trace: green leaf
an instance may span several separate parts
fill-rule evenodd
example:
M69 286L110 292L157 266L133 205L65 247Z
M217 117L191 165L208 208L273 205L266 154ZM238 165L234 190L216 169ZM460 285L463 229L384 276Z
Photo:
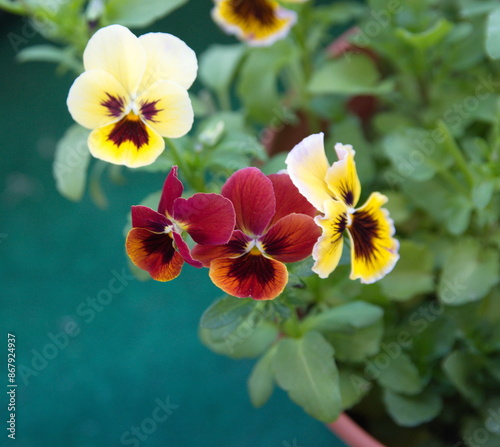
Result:
M446 257L438 288L438 294L441 301L447 305L456 306L481 299L490 291L492 287L498 283L499 277L498 273L500 268L499 255L497 250L489 249L482 247L480 243L474 239L464 239L456 244L448 253Z
M353 332L357 329L370 326L381 319L383 315L383 310L379 307L363 301L355 301L349 303L337 306L322 312L316 315L309 316L303 321L302 326L303 331L340 332Z
M228 90L232 79L235 73L237 67L246 50L246 46L239 44L234 45L212 45L202 54L200 58L199 77L204 84L214 90L219 92Z
M144 27L165 16L186 3L188 0L150 0L146 1L138 0L107 0L104 16L107 24L111 24L115 23L130 27Z
M266 350L277 339L278 331L277 326L266 320L273 315L273 308L272 304L256 302L251 299L240 299L232 297L226 297L217 301L205 311L201 319L199 333L201 341L214 352L236 358L251 358L256 357Z
M377 354L380 349L380 345L384 332L384 325L382 320L380 320L366 327L360 328L353 332L333 332L325 334L328 340L335 350L337 359L348 362L361 362L370 357Z
M401 241L399 250L400 258L398 262L391 273L382 279L379 284L386 295L393 300L398 301L404 301L409 299L416 295L431 292L434 288L434 277L433 273L434 261L432 252L424 245L421 245L411 241Z
M372 383L367 380L356 372L343 366L339 373L340 390L342 399L342 409L346 410L352 407L361 401L366 394L372 389Z
M483 392L480 385L477 384L478 372L481 368L480 361L477 357L469 353L461 351L453 351L443 362L442 367L445 373L451 382L463 396L467 398L473 405L480 406L483 399Z
M258 408L264 405L268 400L272 394L275 385L274 376L273 363L277 350L275 345L257 361L248 380L248 388L251 401L254 406Z
M58 191L65 197L74 201L78 201L82 198L85 188L88 166L91 158L87 143L87 141L90 131L76 124L70 127L56 146L55 157L53 165L53 173Z
M478 210L482 210L490 203L494 193L495 189L495 185L493 181L489 181L484 179L478 179L478 183L476 183L472 191L472 200L475 206Z
M456 325L452 319L442 316L433 321L425 322L426 326L419 326L425 328L420 333L417 329L418 333L413 337L412 350L414 357L423 363L429 363L436 359L442 358L450 352L458 335L458 331ZM423 320L412 320L412 323L423 324ZM424 313L425 317L430 314ZM435 318L431 316L430 318Z
M332 422L339 416L342 407L341 402L338 371L333 358L334 350L324 338L317 332L308 332L303 338L297 339L284 338L277 344L277 352L273 362L276 380L279 386L288 392L290 398L304 409L311 416L325 423Z
M36 45L22 49L16 56L17 60L22 63L29 62L51 62L60 64L65 67L72 69L75 73L79 73L83 71L83 66L81 62L77 60L72 51L71 48L60 48L52 45L48 45Z
M297 47L286 40L280 40L270 47L260 48L252 48L249 52L241 68L239 84L237 89L238 93L250 116L261 123L268 123L272 120L280 119L281 107L278 80L282 68L288 65L300 55Z
M371 94L382 94L389 93L393 88L393 82L389 81L379 82L380 75L374 62L367 56L359 54L350 55L350 56L328 61L322 66L317 69L310 82L309 87L310 92L314 94L339 94L348 95Z
M427 391L417 396L406 396L385 389L383 397L384 403L391 418L399 425L405 427L414 427L432 420L441 412L442 406L442 401L440 395L430 391Z
M499 46L500 38L500 8L494 10L488 15L486 33L486 51L490 58L495 59L500 59L500 44Z
M256 309L256 302L250 298L244 299L239 299L230 296L226 296L213 303L204 313L201 318L200 325L201 328L210 329L215 329L230 325L232 324L240 318L245 318Z
M453 25L445 19L439 19L432 27L425 31L417 33L414 33L402 28L395 29L395 34L414 47L422 51L424 51L439 44L453 28Z
M199 328L199 335L202 343L216 353L233 358L253 358L257 357L267 350L276 339L279 333L277 327L273 324L267 321L259 321L257 323L250 319L241 319L238 323L233 326L224 327L217 329L212 329Z
M448 232L454 235L459 235L464 233L467 229L469 225L473 204L469 198L459 194L447 184L437 177L433 179L425 182L416 182L407 180L402 182L401 186L407 197L411 199L418 207L426 211L435 223L446 228Z
M442 136L437 130L429 131L418 128L403 128L387 135L383 141L383 147L386 154L399 174L406 178L412 179L416 181L423 181L431 179L437 172L448 169L453 164L453 159L449 153L442 148L440 143Z
M288 155L287 151L275 155L267 161L261 169L263 173L267 175L271 174L276 173L281 170L286 169L285 161Z
M387 363L375 360L367 368L378 368L377 382L383 387L389 390L407 395L414 395L420 393L424 386L424 382L420 376L417 368L408 355L401 351L396 355L387 348L385 353L379 355L384 355L387 359Z
M330 26L338 24L343 24L349 22L362 16L366 9L364 5L354 2L335 2L334 4L328 5L319 5L315 7L313 13L314 17L313 22L324 21Z

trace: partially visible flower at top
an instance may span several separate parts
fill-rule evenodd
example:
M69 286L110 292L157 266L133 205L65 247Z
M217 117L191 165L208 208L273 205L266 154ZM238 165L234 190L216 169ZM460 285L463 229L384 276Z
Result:
M88 139L89 149L93 156L108 162L133 167L145 166L154 162L164 149L165 142L162 137L175 138L183 136L191 129L193 121L193 111L187 90L196 79L197 67L196 55L183 41L172 35L163 33L150 33L137 37L125 27L118 25L111 25L97 31L89 40L83 55L85 71L74 82L69 92L67 104L73 119L85 128L92 129Z
M236 297L243 298L250 297L257 300L266 300L275 298L283 291L288 281L288 272L284 263L298 262L310 256L314 245L321 233L313 218L317 212L298 191L287 174L274 174L266 176L256 168L250 167L238 171L229 178L222 189L222 195L230 199L234 206L236 214L236 228L228 244L216 246L197 245L193 248L192 255L210 269L210 277L214 283L225 292Z
M323 133L309 136L291 150L286 160L290 177L299 190L323 215L315 218L318 225L322 227L322 235L314 247L313 256L315 263L312 270L324 279L337 267L342 253L344 231L348 234L351 244L351 279L360 279L362 283L371 283L380 279L392 270L398 259L399 242L392 237L395 232L393 222L390 218L387 210L381 207L388 201L385 196L377 192L371 194L365 204L359 208L355 208L360 196L361 188L354 160L355 152L350 145L336 144L335 149L339 160L330 167L324 150Z
M127 253L133 263L140 268L147 271L153 279L160 281L168 281L174 279L180 274L184 261L197 268L202 268L202 263L192 258L188 244L183 240L182 234L185 230L197 244L222 244L228 242L232 234L235 224L235 215L233 206L229 200L217 194L198 193L187 199L181 198L183 186L177 175L177 167L174 165L166 179L157 212L145 206L132 206L132 228L127 235L126 246Z
M267 46L286 36L291 28L297 22L297 15L294 11L283 8L274 0L215 0L216 4L212 11L212 16L215 22L227 33L235 35L240 39L245 41L252 46ZM289 2L300 3L308 0L284 0Z

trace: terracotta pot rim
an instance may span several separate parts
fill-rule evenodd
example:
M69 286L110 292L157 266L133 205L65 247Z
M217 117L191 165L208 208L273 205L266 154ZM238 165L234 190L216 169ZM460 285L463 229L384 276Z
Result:
M336 421L327 425L328 428L350 447L387 447L374 438L355 422L345 413L342 413Z

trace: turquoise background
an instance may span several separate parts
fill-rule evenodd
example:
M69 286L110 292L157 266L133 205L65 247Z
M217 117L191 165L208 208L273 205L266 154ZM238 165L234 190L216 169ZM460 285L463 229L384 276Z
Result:
M108 209L98 209L86 194L81 203L72 203L58 195L52 175L52 161L55 144L72 121L65 104L66 96L74 77L56 75L54 65L41 63L17 64L11 41L17 37L24 39L18 49L43 41L39 36L32 37L24 20L3 14L0 18L0 141L2 158L0 164L0 351L7 362L7 332L16 334L17 375L16 442L8 441L6 429L8 414L5 390L0 400L1 444L22 447L105 447L127 445L155 446L252 447L333 447L342 445L325 426L309 417L280 390L276 390L269 403L261 409L253 409L247 394L246 381L254 362L232 360L212 353L199 342L197 335L198 320L203 311L220 293L208 280L207 272L186 266L180 278L171 283L141 282L128 277L123 232L125 220L131 205L139 203L144 196L161 187L163 176L128 171L126 185L116 185L105 179L104 188L109 200ZM191 1L187 6L152 26L150 30L171 32L184 40L200 55L208 41L231 42L208 19L211 2ZM163 419L165 413L156 411L159 402L167 399L177 407L163 422L151 424L153 414ZM99 297L111 301L98 311L91 311L88 300ZM135 441L130 427L142 425L141 440ZM63 336L65 328L74 328L75 337ZM7 384L7 371L4 365L1 381ZM117 274L121 275L122 289L118 281L110 282ZM61 347L53 349L55 337ZM110 296L109 286L116 292Z

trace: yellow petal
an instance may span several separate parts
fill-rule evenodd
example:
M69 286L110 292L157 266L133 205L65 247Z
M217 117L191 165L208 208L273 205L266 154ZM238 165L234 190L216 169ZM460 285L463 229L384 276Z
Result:
M137 98L136 103L139 108L139 112L147 124L162 136L170 138L178 138L186 134L192 127L194 116L189 96L186 90L176 83L169 81L161 81L154 84L139 97Z
M154 162L164 149L164 140L160 135L140 120L139 117L132 117L128 116L117 122L94 130L90 135L88 141L90 152L95 157L114 164L124 165L133 168L149 165Z
M342 255L343 243L343 235L347 222L347 207L341 202L335 201L330 199L324 205L326 216L317 216L315 219L316 223L321 227L323 231L321 236L313 249L313 259L316 261L312 269L316 273L322 278L327 278L330 274L337 266Z
M359 179L357 173L354 158L355 152L351 146L338 143L335 147L339 160L332 165L329 169L326 176L326 181L329 189L335 199L343 202L349 207L354 207L359 199L361 188Z
M118 120L123 116L125 108L128 102L128 94L119 82L110 74L105 71L96 69L87 71L80 75L74 82L70 89L67 100L67 105L71 115L75 121L86 128L93 129L103 126Z
M215 22L228 34L232 34L254 46L265 46L270 45L287 35L290 29L297 22L297 14L293 11L280 7L276 1L272 0L218 0L215 7L212 11L212 16Z
M139 37L139 41L142 45L146 54L146 70L139 91L141 92L160 80L166 80L173 81L187 89L191 86L196 77L198 67L196 55L193 50L189 47L180 39L170 34L162 33L149 33Z
M329 165L325 153L323 140L324 138L323 133L311 135L294 147L286 158L287 170L288 174L299 191L315 208L324 213L324 203L331 199L331 195L326 184L325 180Z
M362 283L372 283L380 279L391 271L399 258L399 242L392 237L395 232L393 222L387 210L380 207L388 201L385 196L379 193L373 193L362 207L358 209L351 215L352 221L348 228L351 244L352 269L350 279L360 278Z
M123 86L129 94L134 94L137 90L142 79L146 65L146 55L144 50L137 37L125 27L118 25L110 25L99 30L91 37L83 54L84 66L86 70L99 69L105 70L114 76Z

